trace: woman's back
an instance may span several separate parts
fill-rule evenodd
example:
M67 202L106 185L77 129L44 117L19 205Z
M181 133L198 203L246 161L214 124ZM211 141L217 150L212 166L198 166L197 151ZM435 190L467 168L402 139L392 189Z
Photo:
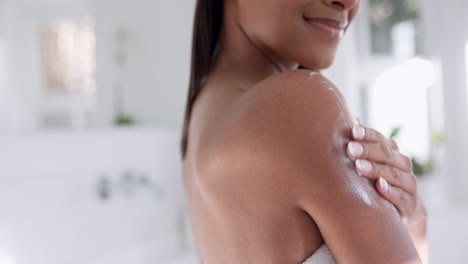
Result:
M261 98L265 100L265 95L253 90L235 93L220 93L218 87L210 90L205 87L193 109L188 144L187 154L184 164L184 177L194 234L199 253L204 264L217 263L286 263L297 264L309 257L323 242L320 233L311 217L281 194L286 185L273 181L266 175L258 174L252 166L261 162L267 162L261 149L254 150L262 144L254 133L260 123L254 125L250 123L256 116L248 111L258 109ZM237 175L237 166L253 168L249 180L245 182L245 176ZM279 190L273 196L272 188Z
M349 138L352 116L338 90L319 74L304 70L296 70L270 77L246 92L215 92L219 87L211 90L205 87L193 109L184 169L185 184L195 239L203 264L220 263L299 263L314 253L325 240L337 261L356 263L413 263L415 251L396 211L378 195L370 182L356 174L344 150ZM388 259L380 259L384 251Z

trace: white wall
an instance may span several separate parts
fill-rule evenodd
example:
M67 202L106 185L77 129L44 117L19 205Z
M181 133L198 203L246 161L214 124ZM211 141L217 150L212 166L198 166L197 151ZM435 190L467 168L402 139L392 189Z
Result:
M63 1L55 0L48 0L39 2L30 0L22 0L18 1L4 1L3 6L3 24L6 55L3 62L6 67L7 81L4 85L3 101L6 103L3 110L5 114L4 118L1 122L4 130L15 130L34 129L39 126L42 106L42 99L45 89L45 85L42 75L40 47L40 33L41 27L56 19L63 18L80 18L86 15L92 15L93 10L88 1L77 1L67 0Z
M192 20L195 1L185 0L163 1L127 1L121 0L115 1L107 0L95 2L97 29L98 66L99 114L99 124L107 124L112 120L113 108L113 86L118 77L118 70L112 60L111 54L114 46L113 33L119 27L126 27L129 32L128 53L129 61L122 78L125 86L125 96L124 109L130 114L136 117L137 121L146 124L157 124L174 127L181 127L188 85Z
M6 95L5 97L6 89L6 74L7 76L5 59L6 53L6 45L5 34L6 16L6 12L5 14L6 9L3 4L3 2L0 2L0 120L5 120L5 101ZM0 123L0 129L3 127Z
M457 0L443 1L431 0L424 3L423 8L425 28L429 29L425 33L425 43L428 54L439 61L442 70L443 104L444 131L445 145L445 159L444 170L445 187L450 190L451 202L468 204L468 194L466 190L468 185L468 164L466 160L468 156L468 114L467 87L465 53L465 44L468 40L468 21L466 17L468 10L468 2Z
M38 2L37 1L22 1L7 1L6 4L8 8L7 27L6 31L8 55L7 60L9 81L8 86L9 93L8 97L11 114L9 114L8 127L15 129L29 129L38 128L41 111L41 100L45 89L42 75L40 45L40 33L41 27L54 20L60 18L79 18L85 15L92 14L92 10L87 1L65 1L51 0ZM41 13L36 11L41 9Z
M96 22L97 40L97 75L98 87L96 112L96 122L90 125L101 126L108 126L112 124L115 110L114 99L115 82L120 81L124 84L124 110L136 119L137 123L144 125L160 125L172 127L181 127L188 85L192 20L195 1L186 0L164 1L126 1L122 0L112 1L108 0L98 1L48 0L39 2L31 0L7 0L3 3L2 24L8 57L1 61L7 66L9 82L0 88L0 100L8 98L8 104L4 110L5 115L2 121L3 129L18 130L39 128L39 123L44 85L41 73L39 42L39 34L40 26L57 18L81 18L85 16L93 16ZM128 52L128 62L124 70L120 71L113 61L114 41L114 31L120 27L124 27L129 31Z

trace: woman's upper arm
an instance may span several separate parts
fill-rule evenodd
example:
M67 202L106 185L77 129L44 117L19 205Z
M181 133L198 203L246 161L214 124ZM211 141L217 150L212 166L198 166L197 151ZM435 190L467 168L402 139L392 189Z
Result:
M305 75L305 71L297 71L291 78L295 81L286 80L281 92L276 92L278 96L271 105L270 114L275 113L275 120L269 123L279 122L277 126L270 128L272 144L278 144L282 163L274 168L279 177L288 177L289 190L294 190L291 195L298 205L314 219L324 239L338 263L420 263L416 250L395 208L378 194L370 180L357 174L353 161L346 156L346 145L351 140L350 134L353 118L341 94L327 79L315 74ZM278 79L275 86L282 82Z
M318 164L322 164L321 168L316 167L309 170L307 165L303 165L304 173L300 180L297 199L299 207L306 211L315 221L324 239L338 263L420 263L416 250L395 208L378 194L369 180L357 174L350 163L344 161L344 146L340 147L336 146L335 150L327 149L321 149L325 154L319 158L315 151L313 154ZM304 155L308 155L305 150Z

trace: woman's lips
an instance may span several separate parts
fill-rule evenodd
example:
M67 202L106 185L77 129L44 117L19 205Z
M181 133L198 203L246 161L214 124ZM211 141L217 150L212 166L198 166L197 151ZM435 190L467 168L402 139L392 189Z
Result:
M305 18L306 21L313 26L326 33L334 37L341 38L343 37L345 28L347 23L342 23L335 21L323 19L321 19Z

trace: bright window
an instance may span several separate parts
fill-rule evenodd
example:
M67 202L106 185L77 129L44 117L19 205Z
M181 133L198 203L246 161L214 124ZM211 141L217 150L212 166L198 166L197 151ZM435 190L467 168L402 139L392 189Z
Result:
M415 57L408 60L387 70L380 74L372 86L370 91L369 102L371 112L370 118L373 125L388 136L391 130L396 127L401 127L399 139L400 148L402 152L410 155L421 160L428 159L430 154L430 140L429 99L429 89L435 82L436 71L434 66L431 61Z
M80 20L74 20L68 19L58 20L46 26L42 32L42 50L47 90L50 92L75 92L89 94L95 93L96 89L96 39L93 20L89 18L85 18Z
M416 173L421 175L432 173L432 168L435 137L439 132L434 124L433 108L438 106L440 102L433 95L436 88L439 75L438 69L432 61L422 57L422 40L421 5L424 1L416 0L369 0L364 2L362 10L364 14L358 39L367 40L359 51L360 77L362 116L366 124L389 136L394 129L400 128L397 140L402 153L414 159L419 164L421 169Z

